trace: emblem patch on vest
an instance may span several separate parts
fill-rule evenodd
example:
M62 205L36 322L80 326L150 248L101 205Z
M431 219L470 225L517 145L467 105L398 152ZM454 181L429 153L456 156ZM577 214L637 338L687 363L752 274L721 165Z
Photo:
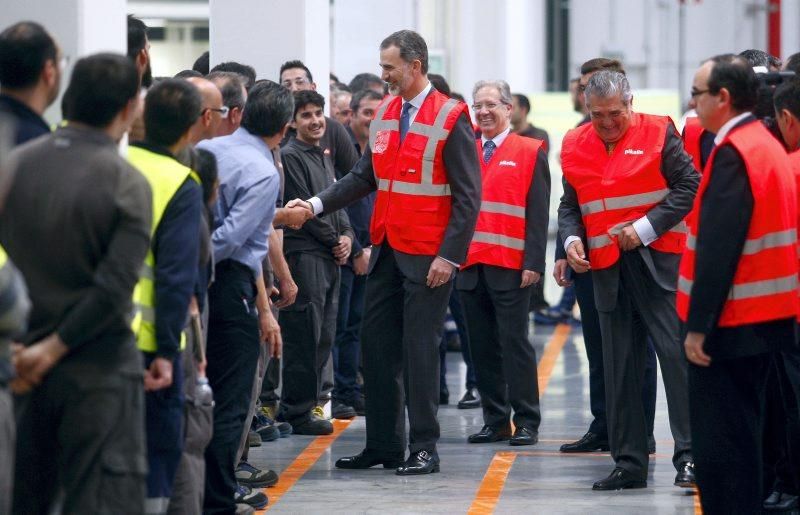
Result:
M627 155L643 155L644 151L640 149L632 149L628 148L630 149L625 149L624 154Z
M515 167L518 165L517 164L515 161L505 160L499 162L499 166Z
M377 131L375 139L372 150L373 153L380 154L385 152L387 148L390 137L391 131L387 131Z

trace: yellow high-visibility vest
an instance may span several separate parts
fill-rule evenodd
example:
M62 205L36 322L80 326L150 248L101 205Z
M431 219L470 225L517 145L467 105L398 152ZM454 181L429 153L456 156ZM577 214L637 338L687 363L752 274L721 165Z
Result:
M194 171L178 162L174 158L156 153L139 147L129 147L128 152L128 161L141 172L147 180L152 190L152 205L153 213L151 235L152 240L169 203L188 176L200 184L200 179ZM151 247L147 253L133 296L135 314L132 324L133 331L137 338L138 349L147 352L156 352L158 347L155 329L155 314L157 309L155 299L155 257ZM185 334L181 333L180 350L185 349L186 339Z

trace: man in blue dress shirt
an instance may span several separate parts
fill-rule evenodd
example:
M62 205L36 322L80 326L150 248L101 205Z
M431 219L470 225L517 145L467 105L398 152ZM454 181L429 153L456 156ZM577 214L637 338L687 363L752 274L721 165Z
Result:
M249 94L240 128L230 135L201 142L198 146L214 153L218 162L220 184L212 240L214 255L216 260L215 279L209 291L210 314L207 347L207 376L215 394L214 435L206 451L206 487L204 505L204 513L235 513L234 496L238 489L234 473L237 450L248 412L251 391L259 354L260 328L266 326L268 302L263 290L262 263L268 252L268 236L271 229L279 187L279 177L272 152L280 144L293 111L293 100L290 92L275 83L265 81L254 86ZM280 348L270 348L271 354L279 354Z

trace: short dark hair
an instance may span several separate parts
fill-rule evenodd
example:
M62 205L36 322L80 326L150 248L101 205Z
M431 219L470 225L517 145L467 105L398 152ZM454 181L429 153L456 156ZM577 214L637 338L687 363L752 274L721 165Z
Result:
M382 101L384 96L371 89L365 89L357 92L353 95L351 99L350 106L351 110L355 113L359 110L361 102L365 99L370 100L375 100Z
M583 75L603 70L607 70L619 72L625 75L625 71L620 60L600 57L601 58L594 58L587 61L582 64L580 70L581 75Z
M232 61L218 64L211 69L211 73L216 72L231 72L236 73L242 76L244 80L243 82L246 90L248 91L252 88L256 81L256 71L252 66Z
M313 83L313 77L310 71L302 61L298 60L291 60L282 64L280 68L279 75L278 79L281 80L282 75L285 70L299 68L304 70L307 76L308 81Z
M772 56L763 50L753 49L748 49L739 53L738 55L743 58L749 63L751 67L762 66L768 68L770 65Z
M383 40L380 46L380 50L385 50L392 46L396 46L400 52L400 56L405 62L410 63L415 60L421 61L421 70L422 74L427 74L428 70L428 51L426 42L419 33L409 30L401 30L391 34Z
M38 81L45 64L49 60L55 61L57 57L57 48L55 42L43 27L37 23L28 21L23 21L6 28L0 35L0 87L12 89L22 89L34 86Z
M786 109L796 118L800 121L800 78L796 78L784 82L776 88L773 97L774 108L776 112Z
M145 99L144 118L146 141L165 147L173 146L186 133L197 120L202 110L202 99L198 88L184 79L167 79L159 82L149 89Z
M384 81L377 75L370 73L359 73L352 79L348 85L351 91L355 93L364 89L369 89L371 85L375 84L383 87Z
M341 84L341 82L338 77L338 76L333 73L334 72L329 72L329 80L337 84Z
M293 120L298 111L307 105L311 104L324 110L325 100L323 96L315 91L311 90L300 90L293 93L294 101L294 107L292 117Z
M205 51L197 58L193 64L192 69L204 75L209 75L209 51Z
M744 57L731 54L721 54L709 59L713 64L708 80L708 92L716 96L723 87L730 93L732 107L739 112L752 110L757 105L759 82L750 64Z
M212 152L202 148L195 148L195 153L192 165L192 169L197 173L201 181L203 200L204 204L208 204L213 194L214 189L214 185L218 178L218 166L216 158Z
M96 128L106 128L130 101L139 94L139 76L135 64L128 58L119 54L99 53L78 60L74 66L69 84L65 92L62 104L64 118L70 121L83 123Z
M526 112L530 113L531 107L530 101L526 95L519 93L513 93L512 96L516 99L518 104L520 108L524 109Z
M786 59L785 64L785 71L792 71L796 73L796 74L800 74L800 52L791 55Z
M130 13L127 18L127 53L128 57L135 60L140 51L146 47L147 39L147 34L148 28L144 22Z
M191 69L188 69L180 71L172 78L177 78L186 79L190 78L203 77L203 74L195 70Z
M451 95L451 90L449 85L446 80L442 75L432 73L428 74L428 78L431 83L436 90L448 97Z
M230 108L238 107L239 109L244 108L245 102L245 98L242 92L243 83L247 78L233 72L225 72L217 71L207 75L207 79L215 83L220 90L222 95L224 105Z
M290 91L277 83L267 80L261 80L250 90L243 114L241 126L254 135L264 137L271 137L280 133L292 118L294 107L293 97Z

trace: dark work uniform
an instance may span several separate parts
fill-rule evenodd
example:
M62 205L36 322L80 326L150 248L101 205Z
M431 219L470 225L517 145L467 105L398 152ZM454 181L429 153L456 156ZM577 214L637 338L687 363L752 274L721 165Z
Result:
M712 164L710 179L701 204L696 245L695 281L692 287L687 329L705 334L704 351L713 359L709 368L689 364L690 411L692 438L695 454L697 482L702 492L703 510L707 513L760 513L762 497L762 421L768 375L780 351L797 352L795 341L795 322L793 318L726 328L717 327L717 322L730 289L745 242L754 208L754 198L743 159L731 145L723 145L717 151ZM735 125L732 131L747 123L758 123L752 116Z
M342 234L354 239L346 212L341 211L325 217L310 219L300 230L284 229L284 251L293 277L298 287L298 295L294 304L284 309L281 315L281 327L284 344L283 385L280 413L280 418L296 426L308 421L311 411L316 405L322 385L322 369L329 358L335 337L339 292L339 268L332 253ZM284 195L285 201L297 198L310 198L334 183L334 171L328 151L319 146L310 145L294 138L281 151L286 181Z
M346 265L340 267L340 289L335 342L333 350L333 360L335 376L335 385L332 396L336 401L352 406L361 396L360 386L356 383L360 361L360 329L363 316L366 287L366 276L356 276L353 270L353 258L360 255L366 247L370 246L369 226L376 194L372 193L348 206L346 210L355 238L353 244L351 255ZM361 150L355 141L354 145L360 157ZM345 176L337 170L337 180ZM352 132L348 128L348 132L353 140Z
M64 494L63 513L142 513L144 509L146 463L142 361L131 330L132 293L148 248L152 213L150 189L144 177L119 156L116 143L101 131L69 126L18 150L19 168L0 222L0 242L26 278L33 306L28 332L22 341L29 346L56 331L70 350L31 393L17 398L18 437L13 513L47 513L60 490Z
M13 145L20 145L31 140L50 133L50 129L45 120L26 105L10 96L4 94L0 96L0 113L3 113L11 118L15 124Z

